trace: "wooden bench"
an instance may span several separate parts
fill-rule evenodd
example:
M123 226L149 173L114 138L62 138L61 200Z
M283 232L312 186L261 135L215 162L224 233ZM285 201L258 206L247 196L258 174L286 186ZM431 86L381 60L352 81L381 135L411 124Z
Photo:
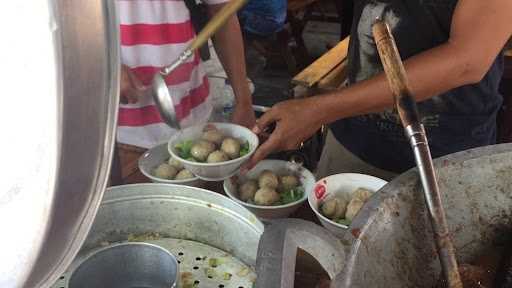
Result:
M292 84L304 87L315 92L329 91L338 89L345 84L347 75L347 57L350 38L347 37L301 72L292 79Z

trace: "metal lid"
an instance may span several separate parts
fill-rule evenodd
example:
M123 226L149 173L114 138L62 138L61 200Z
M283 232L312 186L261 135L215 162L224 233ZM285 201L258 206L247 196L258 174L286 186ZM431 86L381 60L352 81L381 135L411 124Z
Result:
M3 139L0 144L3 166L0 183L0 256L0 287L47 287L53 283L72 261L86 237L102 197L107 181L114 141L118 102L119 40L112 1L97 0L79 1L56 0L52 1L30 0L26 1L7 1L0 10L0 36L8 40L2 47L1 59L2 110L0 122Z

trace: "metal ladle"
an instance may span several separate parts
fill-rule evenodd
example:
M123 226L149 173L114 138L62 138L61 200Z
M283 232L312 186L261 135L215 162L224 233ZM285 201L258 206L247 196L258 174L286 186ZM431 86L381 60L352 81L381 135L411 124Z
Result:
M421 124L416 104L409 87L407 76L394 39L387 24L381 20L377 20L373 27L373 33L379 54L391 89L394 95L395 105L406 133L413 149L423 188L425 198L432 226L437 249L443 272L449 288L463 288L455 256L455 250L451 240L439 189L424 126Z
M161 69L160 71L156 73L153 79L152 84L153 99L159 111L161 116L167 125L173 128L180 129L179 121L176 116L175 106L164 78L182 64L190 57L193 55L194 51L206 43L210 37L224 25L229 18L246 4L247 0L231 0L217 13L213 17L200 32L185 51L170 65Z

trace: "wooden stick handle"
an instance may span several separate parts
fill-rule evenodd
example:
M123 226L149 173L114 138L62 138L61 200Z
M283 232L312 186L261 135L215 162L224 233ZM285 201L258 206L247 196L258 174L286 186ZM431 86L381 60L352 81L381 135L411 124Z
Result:
M390 88L394 95L395 99L395 104L403 124L404 128L408 126L419 122L418 110L416 104L409 87L407 76L394 39L387 24L381 20L377 20L373 26L373 33L375 41L385 73L389 82Z
M439 189L426 134L423 127L420 123L416 104L409 87L406 73L393 37L387 24L379 20L373 25L373 32L377 48L390 86L395 98L395 103L403 125L411 143L415 157L424 191L425 199L430 216L438 253L446 280L449 288L462 288L462 284L455 255L455 250L451 240Z
M229 18L239 10L246 4L248 0L230 0L219 12L215 14L212 18L196 37L190 45L189 50L193 51L197 49L207 42L210 37L223 25L224 25Z

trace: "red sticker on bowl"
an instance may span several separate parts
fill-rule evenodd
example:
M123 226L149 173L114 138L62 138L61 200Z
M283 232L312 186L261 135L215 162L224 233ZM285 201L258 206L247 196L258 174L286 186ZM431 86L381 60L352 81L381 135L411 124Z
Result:
M319 184L317 186L316 184L315 190L314 188L316 198L319 200L323 198L324 197L326 193L326 189L325 185Z

